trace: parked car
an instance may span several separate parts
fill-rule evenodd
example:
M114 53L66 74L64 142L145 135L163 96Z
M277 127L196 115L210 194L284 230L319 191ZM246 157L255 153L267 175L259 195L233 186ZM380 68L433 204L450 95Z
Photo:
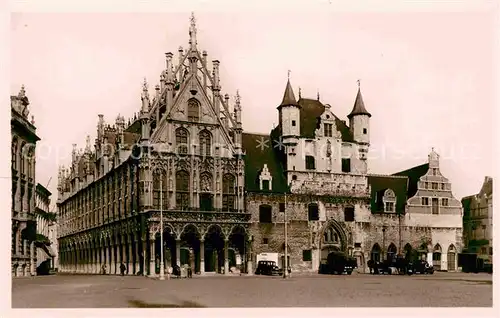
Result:
M275 275L279 275L283 272L277 266L275 261L259 261L257 267L255 274L258 275L267 275L271 276Z
M413 273L418 274L432 274L434 273L434 269L432 265L430 265L427 261L423 260L419 260L413 263L413 265L412 270L413 268Z
M344 273L351 275L353 271L357 266L357 263L355 258L349 256L342 252L333 252L328 255L327 259L327 263L323 270L327 273L340 275Z

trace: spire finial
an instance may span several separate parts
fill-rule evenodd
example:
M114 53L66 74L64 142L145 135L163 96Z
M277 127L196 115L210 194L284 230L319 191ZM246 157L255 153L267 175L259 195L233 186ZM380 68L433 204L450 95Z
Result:
M194 14L194 12L191 13L190 22L190 30L189 28L190 41L191 49L195 49L197 43L196 38L196 20Z
M290 78L291 70L288 70L287 77L288 75L288 81Z
M24 97L25 95L25 85L23 84L22 83L21 88L18 95L20 97Z
M357 82L358 88L360 88L360 79L358 79Z
M239 108L240 104L241 98L239 94L239 90L236 91L235 100L236 106L238 106Z
M146 77L144 77L143 84L143 91L147 91L148 89L148 85Z
M320 93L318 88L317 95L317 99L319 102L320 98Z

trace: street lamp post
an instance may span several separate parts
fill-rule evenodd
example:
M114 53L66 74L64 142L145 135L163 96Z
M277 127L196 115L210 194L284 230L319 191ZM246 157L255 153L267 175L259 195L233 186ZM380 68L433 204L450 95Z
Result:
M287 208L287 194L285 191L285 198L284 202L285 206L284 211L284 234L285 238L284 255L284 263L283 278L285 278L285 280L288 276L288 250L287 245L288 247L287 230L287 212L286 214Z
M162 190L163 173L160 178L160 239L161 243L160 246L160 275L159 279L161 280L165 280L164 271L164 259L163 232L163 188Z

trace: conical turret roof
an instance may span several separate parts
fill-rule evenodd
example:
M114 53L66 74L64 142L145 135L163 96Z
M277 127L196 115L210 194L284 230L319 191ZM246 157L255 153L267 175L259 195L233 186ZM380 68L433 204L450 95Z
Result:
M300 107L297 101L296 101L292 87L290 83L290 80L288 79L282 102L281 103L279 107L279 108L285 106L291 106L291 105L295 106Z
M367 115L371 118L371 114L367 111L365 107L360 89L359 87L354 105L354 106L351 112L351 113L346 117L351 118L356 115Z

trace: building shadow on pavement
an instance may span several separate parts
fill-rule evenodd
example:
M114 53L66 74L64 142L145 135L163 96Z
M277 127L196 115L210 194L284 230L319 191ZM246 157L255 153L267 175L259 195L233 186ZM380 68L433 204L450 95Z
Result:
M151 303L147 303L143 301L137 300L129 300L128 303L129 303L129 307L142 308L202 308L206 307L195 302L189 301L183 301L177 304L167 304Z

